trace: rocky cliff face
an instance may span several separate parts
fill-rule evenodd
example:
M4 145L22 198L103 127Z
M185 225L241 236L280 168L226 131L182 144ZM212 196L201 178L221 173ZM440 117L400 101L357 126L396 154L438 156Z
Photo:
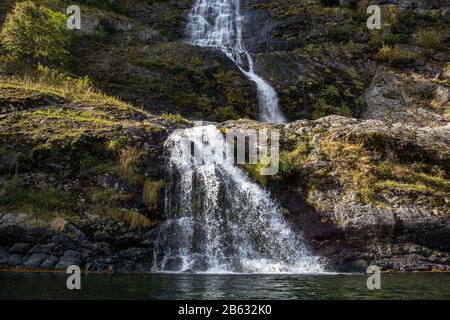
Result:
M183 126L183 120L169 117L158 118L115 99L81 88L75 93L63 89L42 87L37 84L13 83L2 83L0 99L1 118L0 157L0 205L1 209L0 232L0 266L7 267L54 269L63 269L72 264L89 265L91 270L106 271L111 266L128 271L149 271L148 233L162 218L164 183L164 151L163 144L174 125ZM130 258L136 250L135 258Z
M277 197L286 214L309 240L311 247L329 259L335 270L361 270L371 264L379 265L388 270L447 270L449 262L449 188L448 171L450 126L427 128L401 125L388 126L379 120L360 120L331 116L315 121L298 121L287 125L282 129L282 149L280 157L280 173L271 177L259 176L257 170L249 169L255 180L269 188ZM261 128L260 123L241 121L224 123L224 128Z
M313 251L327 258L330 269L341 271L362 271L366 266L376 264L385 270L406 271L428 271L447 270L450 263L449 248L449 197L450 187L448 176L450 126L428 128L395 125L387 128L380 120L361 120L332 116L315 121L301 120L279 128L281 132L280 172L272 177L259 176L251 167L246 167L255 181L270 189L281 205L286 216L305 238ZM8 143L19 153L11 170L18 170L19 175L3 175L2 204L10 209L3 213L0 221L0 262L3 267L62 269L71 264L79 264L94 271L139 272L151 271L153 261L153 246L159 222L162 218L164 178L164 163L162 142L174 126L169 120L150 118L153 125L149 128L135 127L122 129L130 139L124 150L129 150L130 145L144 157L131 172L123 173L117 168L106 150L98 150L71 142L77 154L83 154L83 159L58 156L58 151L66 150L63 144L56 144L45 154L28 145L32 140L23 141L19 150L11 134ZM228 121L218 126L224 129L259 129L261 124L252 120ZM103 164L91 159L105 153L109 163ZM26 162L37 161L45 164L25 167ZM34 150L30 158L21 150ZM119 153L118 161L123 162L124 153ZM88 141L90 134L85 132L83 139ZM60 166L60 171L53 170L53 166ZM55 215L54 209L64 214Z
M274 177L260 177L254 167L245 167L257 182L270 189L292 222L306 237L311 248L328 259L334 270L363 270L367 265L376 264L387 270L448 270L450 263L449 109L450 65L448 24L449 12L444 1L383 1L383 29L372 32L365 27L365 1L242 0L242 10L245 15L245 43L256 60L256 71L272 84L280 95L281 107L292 122L279 128L282 133L281 171ZM185 26L192 1L130 1L127 6L118 8L92 4L84 8L84 23L73 49L74 63L67 69L56 72L31 70L27 63L9 59L0 51L0 267L5 268L64 269L68 264L79 264L92 270L147 271L151 269L154 232L162 219L164 183L164 141L173 129L194 125L190 120L224 121L255 117L256 93L254 86L218 51L191 46L185 42ZM260 128L262 124L248 119L218 124L223 128ZM64 9L63 2L53 1L46 4L56 10ZM11 5L0 5L0 24ZM16 79L24 76L46 80L30 82ZM110 95L98 93L94 88L102 90Z
M366 2L354 1L351 5L323 1L324 7L320 2L288 1L245 1L244 9L247 17L245 26L247 46L256 54L257 70L274 84L279 93L285 111L292 121L301 118L317 118L330 114L358 117L369 113L374 114L376 107L365 95L368 88L387 71L384 66L394 67L391 72L401 75L404 83L409 74L415 74L423 79L410 81L417 83L411 91L425 92L415 87L422 85L417 82L428 81L431 86L434 78L447 79L446 71L448 58L448 31L444 31L450 15L443 4L439 5L432 23L428 18L428 12L417 9L424 7L430 9L437 6L423 3L401 1L395 6L382 2L382 31L372 31L367 28L365 14ZM428 104L417 96L408 101L409 105ZM434 97L433 90L430 86L427 90L429 101ZM436 43L442 41L442 47Z

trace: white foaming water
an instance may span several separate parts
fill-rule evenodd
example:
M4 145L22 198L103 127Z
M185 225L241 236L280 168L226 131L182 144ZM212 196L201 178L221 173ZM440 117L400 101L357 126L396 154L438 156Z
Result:
M286 119L279 107L279 102L277 93L266 81L254 72L254 63L251 56L246 49L242 39L242 22L243 18L240 14L240 0L197 0L195 5L190 15L190 21L188 27L191 33L191 40L194 45L217 48L224 52L251 81L255 82L258 91L259 107L259 116L261 121L276 123L287 123ZM243 59L245 59L247 65L246 67Z
M311 256L299 235L295 233L284 219L279 208L270 198L268 193L251 181L244 171L233 165L232 161L225 159L226 143L225 138L213 125L188 129L172 134L165 145L170 151L167 164L166 212L167 220L160 228L155 244L154 271L225 273L317 273L323 271L317 257ZM197 157L200 151L203 156L200 164L194 162L191 149ZM191 145L185 143L187 138Z

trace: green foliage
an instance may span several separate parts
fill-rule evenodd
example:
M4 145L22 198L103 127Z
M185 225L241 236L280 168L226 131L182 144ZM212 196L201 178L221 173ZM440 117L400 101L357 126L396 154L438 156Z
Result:
M324 37L331 40L338 42L342 42L346 43L350 41L352 38L355 31L355 26L354 26L350 24L344 24L342 25L331 25L326 28L324 32Z
M385 62L394 67L401 68L408 67L414 64L415 60L415 56L408 52L390 46L384 45L378 52L375 56L376 61Z
M322 46L320 46L313 44L308 44L302 49L304 50L298 50L297 52L301 54L304 53L305 53L309 56L317 57L322 55L324 52L324 50Z
M442 34L438 31L436 30L422 30L417 33L417 43L421 46L426 48L437 49L441 49L445 47L444 42L444 38Z
M102 164L101 160L94 156L90 155L87 155L81 159L80 162L80 170L81 172L85 172L85 171L95 167Z
M164 113L161 117L166 120L173 124L179 124L186 123L186 119L182 116L179 114Z
M72 40L70 32L66 24L66 16L29 1L17 3L12 13L8 14L0 35L1 39L1 43L5 46L6 50L16 57L21 58L29 59L33 62L58 63L63 63L69 55L68 49Z
M314 119L318 119L332 114L336 115L340 115L348 117L352 117L352 111L347 106L343 104L339 106L328 102L325 98L319 98L315 104L314 107L313 117Z
M34 188L30 188L24 185L18 176L14 176L0 185L0 208L5 208L9 210L17 210L26 213L30 213L40 217L44 217L54 212L65 213L73 213L77 206L77 202L73 195L66 191L46 185L42 185Z
M314 119L317 119L332 114L345 116L350 117L352 116L352 111L345 103L339 91L334 85L328 85L324 87L322 95L316 102L314 106L314 110L312 115Z
M152 226L154 223L138 211L126 209L121 208L132 200L133 196L132 194L122 194L113 189L93 187L89 187L84 190L90 199L90 208L95 214L113 219L120 222L124 222L128 225L130 229L141 230Z
M32 151L32 157L35 159L41 158L46 158L50 156L51 154L51 146L50 146L47 144L43 144L36 146Z
M118 193L115 189L109 188L104 188L106 189L95 187L90 187L85 189L86 194L88 194L92 203L95 207L97 213L99 213L105 208L109 208L118 206L126 204L132 198L132 194L124 194Z

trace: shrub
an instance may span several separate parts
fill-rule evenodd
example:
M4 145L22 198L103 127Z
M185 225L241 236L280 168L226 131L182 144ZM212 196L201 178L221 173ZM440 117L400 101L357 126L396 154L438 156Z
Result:
M414 56L407 52L388 46L384 45L375 56L375 60L382 62L388 62L391 66L399 68L408 67L413 65L415 61Z
M443 48L444 39L443 38L442 33L441 35L438 31L432 30L423 30L418 32L417 37L417 42L419 46L427 48L435 49L439 49Z
M314 110L312 114L313 119L318 119L330 115L339 115L347 117L352 117L352 110L347 106L340 101L339 100L332 104L328 102L325 98L321 97L316 102L314 106Z
M352 39L353 35L355 32L355 28L353 25L347 24L343 24L345 25L331 25L326 28L324 32L324 37L330 40L338 42L342 42L346 43L350 41Z
M16 57L29 59L35 63L39 61L43 62L60 63L64 61L69 55L68 49L71 42L71 35L69 30L66 25L66 17L63 13L56 12L44 7L29 1L17 3L12 13L8 14L0 35L1 42L9 53Z

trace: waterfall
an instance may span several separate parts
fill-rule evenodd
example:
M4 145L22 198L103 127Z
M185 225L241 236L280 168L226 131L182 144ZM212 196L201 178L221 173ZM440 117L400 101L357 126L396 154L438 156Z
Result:
M259 109L259 116L261 121L276 123L285 123L286 119L279 107L279 102L277 93L266 81L254 72L254 62L251 56L245 47L242 37L242 24L243 18L240 14L240 0L197 0L195 5L190 15L190 21L188 25L191 35L191 40L194 45L217 48L224 52L249 79L255 83L258 91Z
M227 145L226 140L216 126L210 125L182 130L171 135L165 144L169 152L167 159L167 183L165 204L166 220L159 229L154 250L154 271L197 272L226 273L231 272L254 273L296 273L323 272L318 259L310 255L299 235L293 231L283 217L279 207L270 199L269 194L252 181L243 170L233 165L232 161L224 157ZM198 159L198 151L202 156L199 161L194 161L193 152Z

